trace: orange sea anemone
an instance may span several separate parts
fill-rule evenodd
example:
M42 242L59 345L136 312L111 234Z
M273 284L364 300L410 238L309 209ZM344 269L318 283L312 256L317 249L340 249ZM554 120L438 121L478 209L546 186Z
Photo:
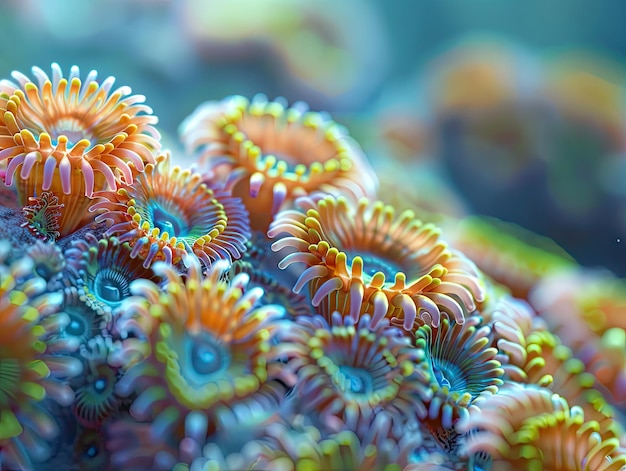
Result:
M289 109L281 100L269 101L263 95L258 95L251 101L241 96L233 96L218 102L208 102L200 106L181 126L181 137L188 151L199 154L202 167L215 178L224 179L236 197L240 197L253 215L251 225L254 230L266 231L274 214L294 201L298 197L320 191L337 195L343 194L354 201L364 196L373 196L377 185L375 175L357 143L349 137L345 129L321 114L308 111L305 104L299 102Z
M357 318L363 313L371 313L373 327L385 316L400 323L408 330L412 330L417 319L437 327L440 322L442 310L458 323L463 323L466 314L475 310L477 303L483 300L483 288L475 265L461 253L451 250L440 237L440 230L432 224L424 224L409 210L403 211L396 220L393 207L361 199L357 207L352 207L344 197L327 196L318 200L307 197L297 200L301 210L285 210L277 216L268 233L270 237L279 239L271 247L276 251L287 248L293 251L284 257L278 266L283 269L294 263L303 263L306 267L295 284L294 291L299 292L308 282L313 305L319 306L320 313L328 317L335 311Z
M112 76L98 84L95 70L89 73L83 83L79 77L79 67L72 67L68 78L64 78L59 64L52 64L51 78L37 66L32 69L37 83L17 71L12 74L17 84L6 79L0 82L0 161L7 161L6 184L11 185L15 179L20 202L24 206L30 197L38 197L44 191L51 191L64 206L59 222L61 235L67 235L83 224L94 192L117 188L121 179L131 184L134 176L144 168L145 163L154 161L153 151L158 151L160 135L153 126L157 121L141 95L131 95L130 87L121 87L111 92L115 80Z
M201 176L176 166L171 169L169 153L159 156L156 163L147 165L145 171L136 178L132 185L104 194L102 200L92 206L92 211L104 211L95 221L108 223L107 236L116 236L123 242L128 242L132 248L131 257L142 257L146 267L159 260L177 264L186 252L195 254L207 265L218 259L234 260L240 258L250 234L248 213L238 198L232 197L228 191L220 189L211 189L201 182Z

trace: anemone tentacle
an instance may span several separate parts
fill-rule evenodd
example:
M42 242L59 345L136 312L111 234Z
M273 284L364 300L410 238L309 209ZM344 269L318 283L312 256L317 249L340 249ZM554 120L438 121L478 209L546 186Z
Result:
M618 436L601 436L599 422L586 419L583 410L576 406L571 407L564 398L546 389L531 385L508 384L495 395L480 401L480 407L470 411L469 415L456 425L460 433L469 433L462 449L463 454L468 455L478 452L486 452L493 458L494 464L505 465L517 469L544 469L548 471L567 470L586 470L617 471L626 466L626 455L620 452Z

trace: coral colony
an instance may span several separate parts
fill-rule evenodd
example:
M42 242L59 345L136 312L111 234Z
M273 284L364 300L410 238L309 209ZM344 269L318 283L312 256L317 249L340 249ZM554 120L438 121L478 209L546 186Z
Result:
M4 470L509 470L626 470L625 404L626 291L620 280L587 277L571 259L536 249L471 219L443 230L413 210L399 211L379 200L377 177L360 148L343 127L300 103L236 96L200 105L179 127L184 152L195 157L191 169L180 168L161 144L152 110L126 86L115 88L112 76L99 82L94 71L82 79L76 66L67 75L54 63L50 75L35 66L30 77L14 71L12 80L0 80L0 169L4 181L0 251L0 468Z

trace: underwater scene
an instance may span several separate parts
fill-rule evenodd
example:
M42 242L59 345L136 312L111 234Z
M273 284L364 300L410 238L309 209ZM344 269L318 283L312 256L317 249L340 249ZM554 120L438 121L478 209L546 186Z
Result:
M622 471L626 469L626 44L620 11L577 0L472 3L454 0L6 0L0 20L4 41L0 41L0 471L253 471L516 471Z

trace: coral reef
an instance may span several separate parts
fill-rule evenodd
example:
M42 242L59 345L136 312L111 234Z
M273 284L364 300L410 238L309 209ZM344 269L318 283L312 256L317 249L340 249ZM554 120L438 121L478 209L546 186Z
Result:
M430 213L438 199L416 208L409 199L391 204L389 174L383 192L377 192L377 177L362 149L341 125L297 102L288 108L283 99L231 97L202 104L182 123L180 139L193 161L190 169L177 165L178 151L162 151L157 120L141 95L131 95L128 86L113 90L113 78L97 81L93 71L82 82L75 66L66 79L56 64L51 77L34 67L35 83L19 72L0 82L0 165L3 179L0 236L0 469L194 470L509 470L626 470L625 397L626 334L624 282L608 272L588 270L548 241L490 220ZM515 94L506 69L489 69L471 60L458 71L445 71L443 87L458 87L467 75L486 77L487 85L475 98L463 88L439 103L441 113L470 113L507 105ZM581 108L573 102L571 112L577 116ZM599 108L596 119L608 119Z

